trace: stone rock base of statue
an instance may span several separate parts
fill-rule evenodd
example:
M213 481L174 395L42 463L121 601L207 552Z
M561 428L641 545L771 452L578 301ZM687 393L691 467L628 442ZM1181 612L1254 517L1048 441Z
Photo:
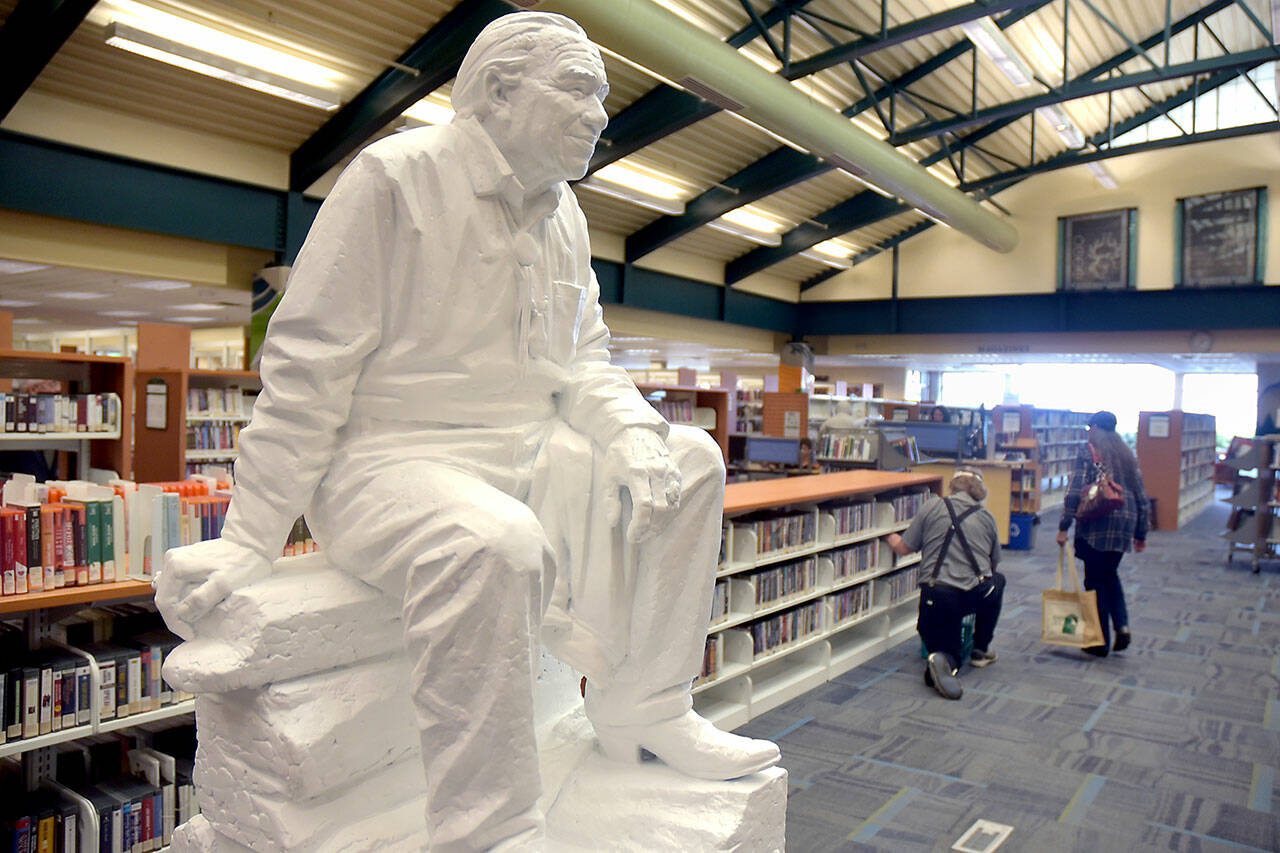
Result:
M198 741L194 782L201 815L175 830L171 853L229 853L246 850L321 853L424 850L424 782L418 734L406 682L410 666L402 651L399 606L368 585L330 567L321 553L278 561L274 576L236 592L198 626L199 637L180 646L165 663L165 679L175 687L195 694ZM726 783L691 779L655 761L628 768L603 758L584 715L576 676L545 654L536 692L535 710L550 850L774 851L783 849L787 775L779 767Z

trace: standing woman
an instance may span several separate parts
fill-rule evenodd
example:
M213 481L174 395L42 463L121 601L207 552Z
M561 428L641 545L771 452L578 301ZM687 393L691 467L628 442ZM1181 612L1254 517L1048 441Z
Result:
M1105 657L1111 647L1118 652L1128 647L1131 641L1128 615L1117 567L1126 551L1145 551L1149 520L1149 503L1135 456L1116 431L1117 418L1112 412L1101 411L1090 417L1087 443L1074 461L1057 540L1060 546L1065 545L1072 522L1076 521L1074 546L1076 555L1084 562L1084 588L1096 591L1104 644L1082 649L1093 656ZM1075 516L1086 489L1097 479L1099 467L1104 470L1123 488L1123 505L1104 515L1086 520L1077 520ZM1111 627L1115 630L1114 647L1110 640Z

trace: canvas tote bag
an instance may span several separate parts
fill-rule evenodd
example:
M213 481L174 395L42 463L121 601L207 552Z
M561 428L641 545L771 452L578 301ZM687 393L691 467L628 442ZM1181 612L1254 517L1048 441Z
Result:
M1073 554L1069 554L1069 546L1064 545L1060 548L1055 588L1042 591L1042 642L1050 644L1079 648L1102 645L1103 638L1095 591L1081 589ZM1064 562L1069 568L1072 585L1071 590L1063 587Z

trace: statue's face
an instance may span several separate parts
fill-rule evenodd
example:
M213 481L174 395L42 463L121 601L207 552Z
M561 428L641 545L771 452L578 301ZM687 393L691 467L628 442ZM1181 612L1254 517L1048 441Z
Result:
M608 92L603 63L594 47L585 42L572 44L561 49L538 71L525 77L509 95L512 129L524 159L541 173L538 177L556 181L580 179L584 176L597 141L609 119L602 104Z

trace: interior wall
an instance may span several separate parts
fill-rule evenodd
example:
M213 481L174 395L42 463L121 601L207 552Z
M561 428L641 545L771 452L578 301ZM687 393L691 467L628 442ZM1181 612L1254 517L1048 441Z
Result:
M814 374L825 376L831 381L845 381L851 390L864 383L882 384L884 398L898 400L904 399L907 371L907 367L835 367L817 366Z
M8 210L0 208L0 256L22 261L146 277L181 280L196 284L250 288L253 273L272 260L272 252L230 246Z
M0 124L5 129L88 149L277 189L288 189L289 152L195 132L170 124L129 115L44 93L28 90Z
M1137 288L1166 290L1174 285L1175 203L1181 197L1260 186L1268 187L1269 206L1274 212L1280 192L1280 145L1274 135L1257 135L1126 156L1105 161L1119 185L1114 191L1105 189L1084 165L1036 176L998 195L995 200L1012 211L1021 238L1018 246L1008 254L996 253L948 227L936 226L900 245L899 296L903 298L1055 292L1057 285L1057 219L1064 216L1129 207L1138 208ZM887 251L806 293L804 298L830 300L887 298L892 268ZM1266 284L1280 284L1280 225L1273 214L1266 238ZM861 272L875 262L880 265Z
M645 337L705 344L710 347L739 348L759 353L777 353L789 339L789 335L738 325L612 304L604 304L602 308L606 324L614 337L624 336Z

